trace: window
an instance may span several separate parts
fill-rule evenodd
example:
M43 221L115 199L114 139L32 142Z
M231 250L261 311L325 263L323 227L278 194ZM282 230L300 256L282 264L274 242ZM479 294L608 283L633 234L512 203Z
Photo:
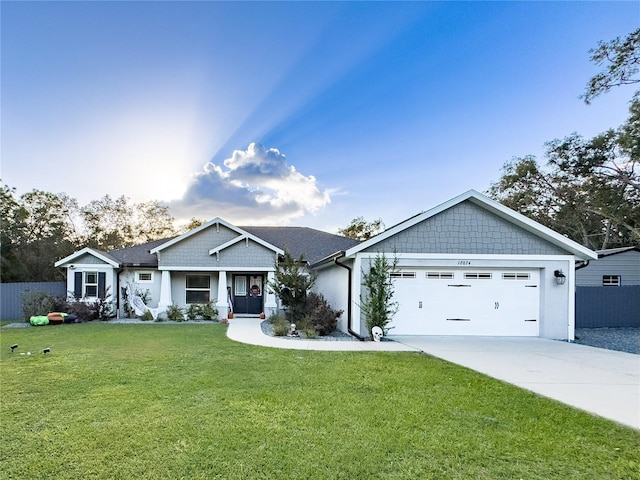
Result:
M390 274L390 278L394 279L405 278L416 278L416 272L391 272Z
M153 282L153 272L136 272L137 282L142 283L149 283Z
M473 272L475 273L465 273L464 276L465 279L474 279L487 280L492 278L492 274L490 273L477 273Z
M426 278L429 279L453 279L454 277L454 273L452 272L427 272L426 274Z
M98 297L98 272L84 272L84 297Z
M620 286L621 284L621 277L618 275L603 275L603 279L602 284L604 286Z
M530 274L528 273L503 273L502 275L502 279L505 280L529 280L530 278Z
M210 275L186 275L186 304L199 303L205 303L210 301Z

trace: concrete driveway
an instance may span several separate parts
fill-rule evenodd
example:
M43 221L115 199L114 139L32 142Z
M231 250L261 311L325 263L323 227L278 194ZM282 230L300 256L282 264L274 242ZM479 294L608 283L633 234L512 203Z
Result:
M640 355L597 348L578 344L539 338L519 337L418 336L389 336L395 341L420 350L428 354L477 371L542 395L640 430Z

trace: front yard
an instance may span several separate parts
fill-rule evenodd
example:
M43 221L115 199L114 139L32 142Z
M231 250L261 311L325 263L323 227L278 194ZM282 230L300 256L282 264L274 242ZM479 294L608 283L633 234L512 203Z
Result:
M0 478L95 479L244 479L267 478L300 479L471 479L640 479L640 433L420 353L345 353L278 350L244 345L227 340L225 325L117 325L93 323L20 329L2 328L0 343ZM49 346L51 353L38 353ZM20 346L10 354L12 344Z

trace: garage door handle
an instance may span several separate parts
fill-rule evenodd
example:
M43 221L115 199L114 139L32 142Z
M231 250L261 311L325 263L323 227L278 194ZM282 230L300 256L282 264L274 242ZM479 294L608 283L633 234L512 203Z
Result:
M471 287L471 285L461 284L449 284L448 287Z
M447 321L470 321L470 319L460 318L447 318Z
M535 322L538 320L536 319L526 319L523 321L528 322Z

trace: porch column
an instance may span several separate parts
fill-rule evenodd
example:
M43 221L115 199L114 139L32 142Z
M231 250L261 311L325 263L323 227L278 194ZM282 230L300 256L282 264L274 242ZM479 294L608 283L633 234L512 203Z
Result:
M230 301L227 289L227 276L226 271L219 271L218 285L216 305L215 305L218 312L220 318L226 318L230 310Z
M276 296L274 292L267 285L263 290L265 295L264 312L267 317L276 314L278 308ZM275 274L272 270L267 273L267 281L270 285L275 279Z
M160 298L158 303L158 307L167 307L172 304L171 291L171 276L170 271L164 270L162 272L160 294Z

